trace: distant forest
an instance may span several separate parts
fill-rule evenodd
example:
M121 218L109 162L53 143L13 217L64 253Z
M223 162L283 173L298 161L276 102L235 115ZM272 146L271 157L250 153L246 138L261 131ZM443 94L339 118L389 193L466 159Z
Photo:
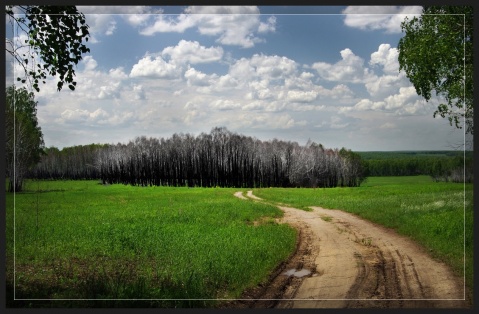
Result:
M358 152L362 159L363 171L363 176L399 176L422 175L430 175L435 181L468 182L473 182L473 151L467 151L395 151L389 152Z
M395 176L430 175L435 181L472 182L472 152L466 152L466 160L462 151L409 151L387 152L353 152L347 149L331 149L310 141L304 146L294 142L277 140L265 141L231 132L225 128L216 127L209 134L203 133L197 136L189 134L174 134L169 138L156 138L138 137L126 144L95 144L66 147L61 150L54 147L46 148L40 162L29 173L29 178L42 179L98 179L106 184L121 183L141 186L240 187L316 187L359 186L367 176Z

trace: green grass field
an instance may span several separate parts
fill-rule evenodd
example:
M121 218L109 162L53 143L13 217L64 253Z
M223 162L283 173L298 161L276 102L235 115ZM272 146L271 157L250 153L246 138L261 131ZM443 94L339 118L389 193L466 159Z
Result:
M209 299L238 297L244 289L267 279L268 273L294 250L297 232L289 226L274 224L274 218L282 216L282 212L275 207L241 200L232 195L236 190L228 189L137 187L118 185L102 186L96 181L29 181L25 193L16 194L13 209L13 194L7 194L7 290L13 293L13 256L15 252L15 298L23 299ZM28 301L9 304L13 306L93 306L210 307L216 304L215 300L91 301ZM15 225L15 244L13 239Z
M400 233L413 239L430 251L432 255L450 265L454 271L462 277L465 269L466 285L473 290L473 184L434 182L427 176L411 176L409 177L371 177L358 188L306 189L254 189L254 194L261 198L302 208L307 210L309 206L320 206L324 208L339 209L352 213L369 220L394 229Z
M102 185L95 181L28 181L26 192L15 194L7 193L7 306L82 307L213 307L218 304L214 299L238 297L244 289L264 281L271 270L293 251L297 233L291 227L275 224L274 218L282 216L282 212L275 207L235 198L233 194L237 189L205 188L136 187L120 185ZM426 176L410 177L371 177L358 188L308 189L304 188L292 189L269 188L253 190L256 195L269 201L278 202L305 209L312 205L344 210L389 227L412 238L431 251L434 256L446 262L460 275L464 269L464 251L466 259L466 284L473 290L473 211L472 184L464 184L436 183ZM15 283L15 299L30 299L11 302ZM12 270L15 257L15 279ZM89 299L81 301L73 301L69 299ZM151 300L147 301L133 300L138 298Z

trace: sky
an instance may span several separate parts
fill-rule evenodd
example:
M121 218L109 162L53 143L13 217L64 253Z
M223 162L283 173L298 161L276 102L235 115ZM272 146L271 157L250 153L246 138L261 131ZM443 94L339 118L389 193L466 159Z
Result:
M224 126L231 131L264 140L278 139L297 142L302 145L310 140L329 148L347 148L356 151L428 150L447 150L464 142L464 131L450 126L447 119L432 117L440 99L436 97L428 102L418 95L406 76L399 68L397 44L403 35L400 24L406 16L410 18L421 13L422 8L417 6L291 7L270 6L262 7L169 6L165 7L130 6L78 6L79 11L85 14L91 37L87 44L90 50L76 68L77 89L72 92L66 87L58 93L55 78L49 78L34 97L38 102L37 115L44 137L45 146L64 147L94 143L126 143L138 136L168 138L175 133L208 134L212 128ZM20 70L6 55L6 82L8 86ZM7 34L12 28L7 20Z

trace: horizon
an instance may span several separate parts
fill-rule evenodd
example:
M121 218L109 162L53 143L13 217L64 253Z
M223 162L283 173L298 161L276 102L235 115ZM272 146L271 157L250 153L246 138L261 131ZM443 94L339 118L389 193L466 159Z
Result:
M51 145L52 146L45 146L45 148L51 148L53 147L59 149L60 151L65 148L69 148L77 146L100 145L109 145L126 144L132 142L136 139L144 136L147 138L166 139L170 138L175 134L185 134L193 135L195 138L202 133L178 132L165 137L160 137L141 135L136 136L126 141L113 143L113 142L108 143L104 142L95 142L84 144L75 144L73 145L60 147ZM427 150L429 149L405 150L351 150L351 151L360 153L373 152L395 152L399 153L404 152L464 152L473 152L473 150L461 150L450 148L449 149ZM258 139L264 142L269 142L275 140L287 142L289 141L279 138L260 139L255 136L246 135L241 133L235 132L231 132L243 136L251 137L254 139ZM340 148L351 149L346 147L331 147L323 145L327 149L342 149ZM310 139L304 141L304 143L297 141L290 141L292 142L296 142L303 147ZM210 132L203 132L207 134L210 134ZM232 130L226 129L230 132ZM316 143L317 144L323 144L321 143Z

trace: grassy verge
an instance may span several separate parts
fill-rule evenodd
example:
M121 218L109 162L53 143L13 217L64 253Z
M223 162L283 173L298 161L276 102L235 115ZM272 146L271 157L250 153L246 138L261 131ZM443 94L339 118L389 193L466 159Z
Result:
M350 212L369 220L394 229L403 234L413 239L431 251L433 255L451 266L454 271L461 276L465 275L466 283L472 292L473 282L473 184L438 183L434 182L427 176L415 176L413 177L371 177L358 188L306 189L256 189L253 193L264 199L282 203L290 204L299 208L306 208L310 206L320 206L325 208L340 209Z
M25 193L7 194L7 306L83 307L213 307L219 303L213 299L237 298L244 289L264 281L270 271L294 250L296 233L290 226L276 224L272 218L282 216L282 212L272 206L239 200L233 196L234 189L135 187L119 185L104 186L95 181L29 181ZM12 301L13 297L26 300ZM151 299L146 301L130 299Z

